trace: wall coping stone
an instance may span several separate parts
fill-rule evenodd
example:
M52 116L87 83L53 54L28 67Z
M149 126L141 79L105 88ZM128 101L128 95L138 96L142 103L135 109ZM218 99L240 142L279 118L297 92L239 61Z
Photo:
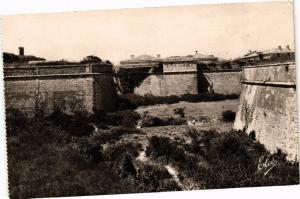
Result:
M281 63L266 64L256 65L251 65L241 67L243 68L254 68L265 67L280 66L284 66L288 65L295 64L295 62L283 62Z
M5 75L4 80L10 80L27 79L47 79L64 78L81 78L92 77L102 75L113 75L113 73L111 72L109 73L88 73L70 74L58 74L40 75L35 75L17 76L6 76Z

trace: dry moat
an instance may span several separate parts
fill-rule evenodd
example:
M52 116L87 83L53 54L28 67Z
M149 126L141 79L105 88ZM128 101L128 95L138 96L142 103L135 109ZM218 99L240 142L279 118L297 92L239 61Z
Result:
M193 103L187 102L141 106L134 110L122 110L110 113L101 112L94 115L78 114L71 116L59 112L55 112L49 116L38 116L30 119L20 112L13 110L7 110L9 172L10 176L10 190L12 198L36 197L70 195L85 195L187 190L215 188L254 186L286 184L298 184L298 163L286 162L284 154L279 152L271 156L265 148L252 137L242 132L232 131L234 114L238 107L239 99ZM259 160L262 156L272 158L279 163L266 175L264 169L258 169Z

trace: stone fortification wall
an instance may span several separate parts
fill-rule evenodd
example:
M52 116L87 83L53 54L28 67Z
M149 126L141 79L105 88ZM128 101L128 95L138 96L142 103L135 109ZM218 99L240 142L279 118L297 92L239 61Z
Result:
M248 133L255 132L256 139L265 145L271 152L275 152L279 149L288 154L288 159L294 160L298 158L298 126L297 111L296 88L296 68L294 62L286 62L288 63L269 64L253 66L247 66L242 69L242 90L239 107L234 125L234 129L244 129Z
M162 74L148 74L140 84L134 88L134 93L140 95L145 95L150 94L156 96L183 95L187 93L194 94L202 93L210 91L213 89L215 93L227 95L234 94L239 95L241 91L241 70L229 70L227 71L205 71L207 72L197 71L184 72L178 71L166 72Z
M215 93L217 93L227 95L234 94L239 95L241 92L241 71L239 70L223 70L219 71L205 71L203 72L204 78L208 83L211 90L212 88ZM199 84L199 88L207 85L201 79L202 84Z
M5 81L5 95L6 107L19 109L26 112L34 112L38 110L42 110L46 113L50 113L57 109L68 113L72 113L76 111L83 111L92 112L97 109L100 109L108 111L112 109L116 93L114 88L112 74L112 65L92 64L87 64L85 65L79 64L73 65L38 66L4 67Z
M164 86L165 84L164 90L165 96L176 95L182 95L187 93L192 94L198 94L198 82L197 73L195 72L187 73L181 72L177 72L179 73L165 73L164 76Z
M134 93L138 95L144 96L144 95L163 96L165 96L165 89L164 76L161 74L149 74L151 75L147 76L139 86L134 88Z
M191 72L197 72L197 65L196 63L186 62L174 62L176 63L170 62L166 62L164 63L163 64L163 72L166 73L177 73L184 72L182 73Z

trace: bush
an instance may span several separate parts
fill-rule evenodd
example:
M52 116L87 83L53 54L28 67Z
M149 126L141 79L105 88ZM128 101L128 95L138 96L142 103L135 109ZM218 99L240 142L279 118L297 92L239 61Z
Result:
M167 117L169 118L161 118L149 115L148 112L145 112L142 118L141 123L141 127L148 127L165 126L169 126L182 125L187 123L188 122L184 119L180 118Z
M173 109L174 114L178 115L182 118L186 117L185 116L185 114L184 109L186 108L177 108Z
M236 113L232 111L226 110L228 111L223 111L222 114L222 118L224 122L234 122L236 115Z
M199 138L192 133L192 145L189 151L195 154L200 153L209 166L205 168L199 166L193 162L189 162L186 166L187 175L192 178L193 178L198 182L206 182L202 185L208 188L219 188L240 187L263 186L272 185L295 184L299 182L298 163L293 163L286 161L285 156L280 151L276 154L272 155L259 143L253 140L252 137L243 132L237 131L232 131L222 134L210 133L198 134L205 137ZM272 169L268 175L264 176L258 169L259 160L262 156L269 157L278 161L278 165ZM209 139L206 139L205 136L209 136ZM289 169L284 169L284 165ZM286 175L283 174L287 171Z
M136 112L129 110L126 110L122 111L118 111L110 113L108 113L104 121L105 121L105 123L109 125L118 126L120 125L127 128L134 128L136 125L138 120L141 118L139 114Z
M132 95L128 94L126 95L118 96L117 101L117 110L133 110L137 108L137 104L138 104L135 100L135 95Z
M55 111L47 118L52 121L61 128L65 130L68 133L73 136L79 137L83 136L87 136L91 134L94 130L94 129L92 125L90 125L89 118L87 113L79 112L78 112L73 115L68 115L59 111Z
M112 146L109 146L104 152L104 156L107 161L117 161L122 155L126 153L132 156L133 157L137 157L138 155L138 151L141 150L142 146L140 144L136 143L119 143Z
M186 94L179 96L172 95L170 96L157 96L149 95L141 96L134 94L127 94L119 96L119 110L130 109L135 109L140 106L145 106L159 104L170 104L177 103L181 101L192 102L197 102L216 101L220 101L228 99L236 99L240 96L238 95L233 94L229 95L226 95L214 93L203 93L199 94Z
M167 191L176 191L182 190L178 186L176 182L172 179L172 177L168 172L164 166L160 165L142 165L140 169L139 170L138 175L136 179L136 183L138 188L141 192L148 192Z
M146 154L147 156L151 156L157 158L159 157L162 158L168 162L174 162L172 161L179 162L185 162L186 159L184 154L184 150L181 148L179 148L175 142L166 137L152 136L149 140L149 144L146 150Z
M107 143L112 143L116 142L121 139L121 138L123 135L134 134L139 134L143 133L139 130L137 129L131 129L119 127L115 127L108 130L101 130L97 133L95 133L89 137L89 143L91 143L95 145L99 145Z
M29 118L24 114L18 110L14 109L6 109L6 126L7 134L8 136L17 135L22 132L26 131L26 127L28 124L28 122Z

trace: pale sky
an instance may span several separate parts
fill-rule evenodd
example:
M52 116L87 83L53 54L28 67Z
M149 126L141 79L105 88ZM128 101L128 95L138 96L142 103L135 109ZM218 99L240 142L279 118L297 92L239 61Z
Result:
M93 55L110 60L115 63L129 58L132 54L136 55L147 54L155 56L160 53L162 57L192 54L196 51L203 54L211 54L224 58L234 58L242 55L250 50L260 50L289 45L294 49L293 6L287 2L265 2L261 3L207 5L174 7L129 9L117 10L93 11L46 14L33 14L9 16L4 17L3 24L3 48L4 52L18 53L18 46L23 46L27 55L34 55L51 60L65 59L74 61L78 61L88 55Z

